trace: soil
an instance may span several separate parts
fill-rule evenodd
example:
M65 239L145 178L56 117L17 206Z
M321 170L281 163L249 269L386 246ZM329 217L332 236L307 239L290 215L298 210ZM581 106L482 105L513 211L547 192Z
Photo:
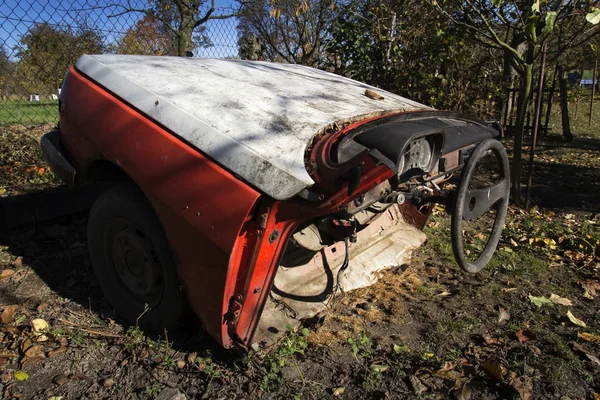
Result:
M22 229L0 233L0 308L3 320L0 331L0 391L4 398L29 399L174 398L179 392L191 399L307 398L376 399L432 398L483 399L599 399L600 388L600 218L596 213L600 204L598 140L588 139L565 146L550 142L540 148L534 179L534 208L529 211L511 206L503 238L491 265L475 276L461 271L453 260L449 235L449 216L437 207L425 230L430 240L409 263L385 272L375 286L343 294L324 318L307 322L302 330L288 334L277 348L244 356L226 351L196 328L195 320L180 332L145 333L124 324L105 301L91 270L87 253L84 212Z

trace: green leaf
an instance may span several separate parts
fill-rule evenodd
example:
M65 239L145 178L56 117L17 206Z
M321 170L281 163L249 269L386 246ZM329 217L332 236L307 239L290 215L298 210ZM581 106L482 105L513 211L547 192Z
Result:
M300 331L303 336L308 336L310 332L308 328L302 328L301 331Z
M14 376L17 380L22 381L28 380L29 376L26 372L22 371L16 371L14 374Z
M531 10L535 13L540 13L540 0L536 0L532 5Z
M596 45L592 43L590 43L590 45L592 52L597 53L598 51L598 49Z
M546 13L545 20L545 24L543 30L542 29L543 34L549 34L553 29L556 21L557 13L554 11L549 11Z
M579 319L572 314L571 311L568 311L567 314L568 319L574 324L581 327L586 328L587 326L585 322Z
M401 345L394 344L393 347L394 352L397 354L403 353L404 352L408 352L409 350L408 346L404 345L400 346Z
M504 2L504 0L492 0L492 4L496 7L501 7Z
M388 368L389 370L389 366L385 365L375 364L373 364L369 367L374 371L380 373L385 372Z
M600 9L598 9L594 8L593 10L586 15L586 20L592 24L597 25L599 22L600 24Z
M551 300L542 296L541 297L537 297L529 295L529 297L530 301L534 304L539 308L540 308L545 304L553 304Z

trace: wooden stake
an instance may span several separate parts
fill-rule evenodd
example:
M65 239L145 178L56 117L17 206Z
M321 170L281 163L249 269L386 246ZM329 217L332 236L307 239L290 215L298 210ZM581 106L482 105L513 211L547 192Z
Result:
M530 148L529 168L528 175L527 187L525 204L525 208L529 210L530 202L530 196L531 192L534 158L538 129L540 120L541 108L543 94L544 78L546 58L546 43L544 43L542 50L542 57L538 92L536 100L536 106L533 124L532 136L532 140Z
M597 75L598 59L596 56L595 63L593 72L592 89L590 104L590 113L588 123L588 127L591 127L592 124L593 112L594 101Z

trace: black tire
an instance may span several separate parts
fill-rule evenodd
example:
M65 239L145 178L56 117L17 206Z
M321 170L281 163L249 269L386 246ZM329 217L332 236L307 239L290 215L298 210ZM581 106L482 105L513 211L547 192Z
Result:
M89 215L87 230L88 247L92 265L100 285L106 298L119 315L131 324L150 330L172 329L178 327L187 310L187 302L177 275L170 247L160 222L154 211L142 192L133 183L115 187L103 194L95 203Z

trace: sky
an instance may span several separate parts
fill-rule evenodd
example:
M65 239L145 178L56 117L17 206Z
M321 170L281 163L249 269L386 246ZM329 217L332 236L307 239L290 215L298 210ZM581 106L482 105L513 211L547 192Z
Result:
M104 36L107 43L113 43L142 16L137 13L131 13L119 16L114 16L115 11L106 6L114 4L126 4L127 0L71 0L67 1L53 0L0 0L0 46L4 45L9 54L13 51L20 39L34 23L45 22L57 26L77 28L85 18ZM236 30L237 22L234 18L226 20L215 20L207 22L208 35L213 43L214 47L196 50L196 56L203 57L228 57L237 56L237 34ZM218 8L228 8L233 4L233 0L216 0L214 5ZM148 0L128 0L140 8L148 5Z

